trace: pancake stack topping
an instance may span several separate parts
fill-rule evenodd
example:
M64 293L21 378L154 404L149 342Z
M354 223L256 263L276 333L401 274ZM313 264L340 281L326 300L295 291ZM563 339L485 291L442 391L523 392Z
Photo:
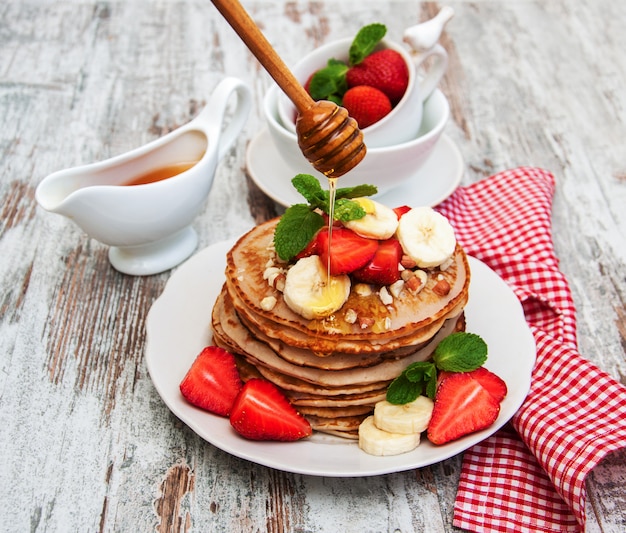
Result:
M362 450L375 455L401 454L416 447L424 430L431 442L439 445L492 424L498 415L500 402L506 393L506 384L482 366L486 359L486 344L475 335L465 332L464 308L468 298L470 274L468 260L447 219L429 207L386 206L369 197L378 191L371 185L337 189L332 228L329 232L329 195L312 175L300 174L291 181L308 202L290 206L280 218L258 225L240 238L228 252L225 282L213 307L211 323L214 346L232 357L228 372L235 368L243 384L234 392L231 409L226 413L236 431L251 439L292 440L310 436L314 431L356 440ZM202 365L209 396L218 392L214 382L221 382L222 364L212 371L206 362ZM197 372L194 362L180 389L189 402L201 407L182 386Z

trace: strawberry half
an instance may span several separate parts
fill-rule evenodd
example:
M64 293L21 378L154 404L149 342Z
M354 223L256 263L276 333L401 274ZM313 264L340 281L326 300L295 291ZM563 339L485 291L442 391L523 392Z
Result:
M471 372L465 373L448 373L440 383L435 396L433 413L427 431L428 439L434 444L443 444L457 439L463 436L486 428L494 423L500 413L500 401L493 396L488 389L482 386L480 381L473 377Z
M346 80L349 87L354 87L364 85L374 87L386 94L393 107L397 104L403 96L408 85L408 68L402 56L396 51L389 49L384 49L373 53L364 58L362 62L350 68L346 74Z
M392 107L390 100L383 92L376 88L370 86L362 85L348 89L343 97L342 106L347 110L349 115L357 121L359 128L363 129L377 122L383 118L391 111Z
M400 243L396 238L391 238L380 242L372 259L363 267L353 272L354 278L361 282L383 285L390 285L400 278L400 272L398 266L402 257L403 251Z
M309 423L303 416L299 414L280 390L270 382L262 379L253 378L246 382L235 402L231 411L230 420L231 425L239 434L248 439L255 440L293 441L312 435L312 429Z
M233 355L220 347L214 346L208 346L201 351L192 364L179 386L181 392L188 402L198 407L221 416L228 416L236 397L242 388L242 384Z
M507 386L503 379L498 376L484 367L479 367L479 368L468 373L472 378L477 380L499 403L506 397L508 391Z
M350 229L343 227L334 227L332 232L331 243L332 251L330 255L330 275L336 275L349 274L362 267L370 261L378 248L378 241L359 236ZM324 265L328 263L329 237L329 231L325 228L320 230L317 236L317 250Z

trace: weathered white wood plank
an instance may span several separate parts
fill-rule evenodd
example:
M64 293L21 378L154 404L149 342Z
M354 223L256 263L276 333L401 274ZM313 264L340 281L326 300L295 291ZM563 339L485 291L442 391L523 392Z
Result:
M421 470L365 479L327 479L285 474L239 460L205 443L168 411L154 390L143 361L143 330L148 309L163 287L169 274L134 279L117 273L108 265L105 247L85 237L71 222L36 208L33 190L43 177L54 170L109 157L145 143L192 119L225 74L239 77L252 87L256 104L244 133L219 167L210 199L195 224L202 246L239 234L250 226L281 211L245 177L245 146L262 125L261 100L271 81L209 3L180 0L117 2L24 2L8 0L0 5L0 357L0 446L6 453L0 472L0 501L12 514L0 530L160 531L452 531L452 507L460 470L460 457ZM624 383L626 379L625 237L626 165L624 158L626 86L626 5L605 0L447 2L457 11L443 38L450 55L450 69L442 85L454 112L446 132L459 144L466 161L465 184L515 165L539 165L554 171L558 182L554 208L554 237L562 268L570 279L578 308L581 352ZM249 0L244 3L289 64L319 44L353 34L363 23L384 21L391 35L399 36L404 27L438 11L438 4L407 1L279 2ZM590 531L622 532L626 518L626 452L610 456L588 479Z

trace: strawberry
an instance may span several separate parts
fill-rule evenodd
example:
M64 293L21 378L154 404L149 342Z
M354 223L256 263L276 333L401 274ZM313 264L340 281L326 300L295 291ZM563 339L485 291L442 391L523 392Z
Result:
M498 376L484 367L480 367L477 369L468 373L473 379L476 379L499 403L503 400L507 394L507 384Z
M434 444L443 444L479 430L486 428L493 424L497 418L500 410L500 402L492 395L488 389L484 388L479 380L473 377L471 372L463 373L450 373L441 380L436 392L431 420L427 430L428 439Z
M383 285L390 285L400 278L400 272L398 268L403 252L399 241L395 238L391 238L380 242L376 251L372 259L363 267L353 272L354 278L361 282Z
M349 87L353 87L365 85L377 88L386 94L393 107L398 103L404 94L408 85L408 68L402 56L396 51L389 49L384 49L373 53L364 58L362 62L351 67L346 74L346 80Z
M272 383L263 379L251 378L244 386L236 400L231 411L230 420L231 425L239 434L248 439L258 440L293 441L312 435L312 429L308 421L298 413L281 391Z
M216 346L208 346L203 349L194 361L179 386L181 392L188 402L207 411L223 416L228 416L234 401L242 388L242 384L233 355L225 350Z
M349 115L357 121L359 128L363 129L375 123L384 117L391 111L392 107L389 99L383 92L376 88L363 85L351 88L347 90L343 97L342 106L348 111Z
M331 243L332 249L330 255L330 274L335 275L348 274L362 267L370 261L378 248L378 241L359 236L350 229L343 227L334 227L332 232ZM317 236L317 250L324 265L328 263L329 231L325 228L320 230Z
M406 205L396 207L392 209L396 213L398 220L406 213L412 209L411 207Z

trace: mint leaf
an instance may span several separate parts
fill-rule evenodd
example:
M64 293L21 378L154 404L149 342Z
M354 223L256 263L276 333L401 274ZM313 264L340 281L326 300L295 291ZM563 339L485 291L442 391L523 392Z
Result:
M465 332L458 332L450 335L443 339L437 346L433 355L433 360L439 369L454 372L468 372L474 370L483 365L487 358L487 345L483 339L477 334Z
M342 101L343 95L347 90L346 74L349 67L344 62L334 59L330 59L325 67L315 72L309 84L309 93L314 100L330 100L339 105Z
M366 213L362 206L356 202L345 198L343 199L336 200L335 205L335 209L333 215L334 219L344 222L359 219L365 217Z
M377 187L373 185L363 184L351 187L343 188L336 188L336 199L345 198L354 198L375 195L378 191Z
M412 402L421 394L422 386L421 384L414 383L408 380L404 372L401 375L394 379L388 388L386 395L386 400L390 403L397 405L400 405Z
M413 401L425 391L430 398L434 398L437 382L437 367L431 362L424 361L410 364L389 386L386 396L388 402L399 405Z
M408 380L412 382L424 382L429 380L432 375L436 375L437 371L435 366L433 363L425 361L420 361L410 364L404 371L404 372Z
M314 211L306 204L294 204L287 209L279 221L275 229L274 236L274 245L277 253L280 258L285 261L290 261L307 246L314 236L316 232L326 224L324 218L318 213Z
M308 202L312 208L327 209L328 203L328 192L323 190L318 179L309 174L298 174L291 180L294 187Z
M360 29L352 43L349 52L349 63L351 66L356 65L362 62L364 58L370 54L386 33L386 26L379 23L373 23Z

